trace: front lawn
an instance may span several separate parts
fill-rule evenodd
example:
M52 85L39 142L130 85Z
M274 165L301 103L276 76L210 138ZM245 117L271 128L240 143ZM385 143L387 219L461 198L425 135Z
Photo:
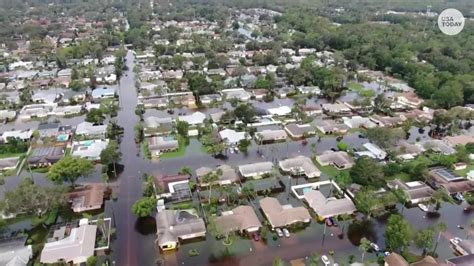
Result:
M371 97L375 96L375 92L374 91L369 89L365 89L361 84L353 82L349 82L347 85L348 89L352 91L358 92L359 95L363 97Z
M186 152L187 144L187 140L180 136L177 136L179 146L177 150L171 152L167 152L163 153L160 155L160 159L166 159L180 157L184 156Z
M457 174L463 177L466 177L468 172L469 173L472 170L474 170L474 164L468 164L466 168L467 169L453 171Z

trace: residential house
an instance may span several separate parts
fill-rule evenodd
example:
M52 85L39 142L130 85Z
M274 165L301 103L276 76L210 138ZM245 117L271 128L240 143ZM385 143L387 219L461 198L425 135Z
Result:
M219 133L220 138L226 145L231 146L238 145L241 140L243 140L247 139L247 133L245 132L238 132L234 130L230 129L226 129L219 131Z
M114 88L110 88L104 87L102 88L97 88L93 90L92 91L91 95L93 99L94 102L99 102L103 99L108 99L113 98L116 96L116 92Z
M419 181L408 182L404 182L398 179L387 181L387 186L391 189L399 189L405 192L408 202L412 204L417 204L421 202L429 201L434 191L431 187Z
M28 141L31 139L34 131L30 129L25 129L27 130L15 130L5 131L2 133L1 134L1 141L4 143L8 143L8 139L13 138L18 139L16 140Z
M214 181L219 185L229 185L233 183L235 183L239 181L239 177L236 172L234 168L228 165L224 164L223 165L219 165L215 170L210 169L212 168L205 167L201 167L197 169L196 170L196 175L199 182L200 186L208 186L208 184L204 183L202 179L207 175L211 173L217 174L218 170L222 174L218 174L218 180Z
M404 160L411 160L413 159L424 151L424 149L418 145L409 143L405 141L400 141L393 149L396 155L397 153L397 158Z
M157 213L156 217L157 233L157 238L156 242L161 250L163 251L176 249L181 241L201 237L205 237L206 233L206 229L204 221L200 218L191 210L164 210Z
M71 154L72 156L76 156L90 160L95 161L100 161L100 154L107 146L110 140L106 139L94 139L96 140L74 141L72 144L71 150Z
M78 124L75 131L75 135L87 137L92 139L93 138L105 138L107 131L107 125L95 125L89 122L84 121Z
M285 141L287 138L287 134L285 130L279 129L271 130L273 129L266 129L255 133L255 139L257 143L261 144L275 142L281 141Z
M240 173L242 177L247 178L252 178L256 179L261 178L262 175L269 174L273 172L273 163L271 162L256 162L258 163L254 163L242 165L241 164L238 168Z
M0 265L11 266L25 266L29 265L30 260L33 256L32 245L25 245L26 241L26 237L19 237L21 238L7 239L3 239L0 242Z
M397 103L402 105L406 107L406 108L415 109L419 107L423 104L424 100L420 98L413 92L407 92L403 93L400 93L396 94L395 98Z
M446 168L442 167L436 167L429 170L428 174L429 176L428 180L428 184L435 188L439 189L443 189L449 194L462 193L467 192L474 191L474 180L468 180L463 177L456 174L452 171Z
M192 92L188 91L183 91L185 92L178 92L168 93L164 95L164 96L168 97L169 101L179 106L186 106L189 108L196 108L196 100Z
M287 124L284 129L288 134L291 138L296 139L304 138L305 137L316 134L315 129L309 124L295 124L291 123L293 124Z
M54 232L53 239L48 240L41 252L40 258L40 262L46 264L61 263L68 263L77 264L86 263L88 258L94 255L96 237L97 229L97 225L93 225L88 223L87 219L80 220L79 227L69 228L66 231L66 226L60 228Z
M318 190L311 189L304 194L304 199L319 217L324 219L340 215L347 214L353 214L357 210L353 202L347 197L339 199L333 197L327 198Z
M474 254L470 254L468 255L460 256L447 259L446 261L446 265L449 266L469 266L474 264Z
M198 112L194 112L190 115L188 115L178 116L177 120L186 122L191 126L196 126L201 125L203 124L205 119L206 119L206 115L204 113L197 111Z
M354 117L343 117L344 124L348 126L350 128L366 128L364 129L373 128L377 126L377 125L368 118L366 117L356 116L352 116Z
M0 121L8 121L6 122L13 121L16 117L16 111L12 110L0 110Z
M237 100L245 102L249 101L251 97L251 94L246 91L242 88L235 88L233 89L227 89L221 90L221 94L228 100L236 99Z
M349 115L351 114L351 110L349 107L342 103L337 103L331 104L333 103L326 103L328 104L323 104L321 105L323 112L329 115L334 116L344 116Z
M237 231L242 234L246 233L248 234L258 232L262 225L256 214L254 210L251 206L238 206L232 210L224 212L219 216L215 218L215 224L219 232L225 234Z
M303 207L294 207L290 205L281 205L277 198L270 197L266 197L259 201L261 208L265 216L269 222L272 228L277 228L284 227L299 223L310 223L311 217L307 209Z
M159 174L155 174L153 181L155 190L158 198L167 198L173 201L180 201L187 200L191 198L191 192L189 186L189 181L191 176L186 174L169 175Z
M404 122L406 119L403 115L397 116L396 117L386 116L372 115L370 118L370 120L380 127L394 127L401 126Z
M169 102L168 98L162 97L149 97L141 100L141 102L144 106L146 108L165 108L168 106Z
M461 239L456 243L452 243L453 248L456 254L459 254L463 256L474 254L474 240L468 239Z
M71 208L75 213L93 210L101 209L104 201L105 193L105 188L103 184L97 184L90 184L79 188L75 188L73 191L68 193L69 200L71 203Z
M50 145L46 145L34 147L30 155L27 159L28 166L35 168L42 167L46 167L50 166L55 163L61 159L65 156L66 145L62 144L58 145L59 144L54 144Z
M45 118L52 112L55 107L57 107L57 104L32 104L30 105L26 105L20 110L19 114L19 118L22 120L27 120L35 118Z
M263 100L264 98L269 92L267 89L251 89L250 92L252 97L256 100Z
M50 137L56 137L59 132L60 123L56 122L48 122L44 123L41 123L39 124L37 129L41 138Z
M351 168L354 164L354 162L352 158L346 152L342 151L337 151L335 152L331 151L327 151L320 155L316 156L316 161L322 166L326 166L331 165L339 169L346 169Z
M69 105L67 106L57 106L52 110L51 115L59 116L61 117L78 115L79 114L83 111L83 107L80 105Z
M173 151L178 149L179 145L178 141L175 137L171 136L165 136L167 137L159 136L155 136L153 137L147 138L147 145L152 157L159 157L161 153Z
M144 120L144 137L163 135L169 134L173 132L174 128L174 122L172 118L171 117L167 117L163 118L151 116L152 117L146 117Z
M278 106L280 107L271 108L267 109L268 114L272 116L286 116L290 114L291 112L291 108L287 106Z
M470 135L459 135L455 136L449 136L445 137L445 141L452 147L455 147L459 145L463 146L469 143L474 143L474 136Z
M287 96L295 93L295 89L292 87L284 87L276 89L275 94L278 98L284 98L289 97Z
M301 155L294 157L279 161L279 166L282 171L286 173L290 173L292 175L297 175L295 176L303 175L309 178L316 178L321 176L321 172L314 164L310 158Z
M434 139L429 139L422 142L418 144L425 150L429 150L446 155L451 155L456 153L456 150L445 142L445 141Z
M314 116L321 115L323 112L321 108L322 107L316 106L304 106L300 109L308 116Z
M387 157L387 153L378 146L376 144L370 143L364 143L363 146L366 150L366 152L356 152L355 154L360 157L361 156L366 156L379 160L383 160Z
M312 123L318 130L324 134L345 134L348 132L349 128L347 125L343 124L336 123L335 121L331 120L315 119Z
M321 93L321 89L317 86L299 86L295 89L301 94L308 95L320 95Z
M200 95L199 98L202 105L209 105L215 102L221 102L222 100L222 96L219 94L209 94L205 95Z

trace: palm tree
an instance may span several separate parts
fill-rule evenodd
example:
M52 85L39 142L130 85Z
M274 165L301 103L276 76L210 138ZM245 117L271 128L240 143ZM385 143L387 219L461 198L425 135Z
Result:
M360 241L359 250L360 251L362 252L361 259L362 263L364 261L364 257L366 252L370 249L370 242L367 238L363 237Z
M447 230L447 224L442 222L437 224L436 228L438 232L436 243L433 252L434 255L435 253L440 240L441 236L441 234Z
M408 199L409 199L407 194L402 190L398 188L392 191L394 195L395 195L397 199L402 205L401 214L403 214L405 207L406 202L407 204Z
M206 184L208 184L209 189L208 204L212 203L211 202L212 187L214 182L218 180L218 175L212 172L203 176L202 181Z

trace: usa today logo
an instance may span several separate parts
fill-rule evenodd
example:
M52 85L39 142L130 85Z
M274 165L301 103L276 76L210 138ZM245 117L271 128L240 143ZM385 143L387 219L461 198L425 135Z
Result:
M463 29L464 28L465 20L463 14L458 10L453 8L449 8L441 12L439 16L438 17L438 26L441 31L442 32L447 35L456 35L460 33Z

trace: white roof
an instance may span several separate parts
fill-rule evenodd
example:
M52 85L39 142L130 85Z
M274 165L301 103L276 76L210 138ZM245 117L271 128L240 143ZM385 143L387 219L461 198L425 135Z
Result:
M94 160L96 160L101 157L100 156L101 151L105 149L110 141L107 139L103 140L88 140L76 142L73 142L71 150L72 150L71 155Z
M86 262L87 258L94 255L95 240L97 228L97 225L88 225L88 224L72 229L69 236L58 241L46 243L41 253L40 263L54 263L62 260L68 262L72 261L75 264Z
M179 121L183 121L188 123L190 125L195 125L202 124L204 121L206 117L207 116L203 113L198 111L199 112L194 112L194 113L190 115L180 116L178 118Z
M268 111L271 115L284 116L289 114L290 112L291 114L291 108L287 106L279 106L281 107L273 108L269 108Z
M88 135L103 134L106 132L107 128L107 126L105 125L94 125L91 123L85 121L83 122L82 122L77 125L75 133L78 135Z
M376 145L372 143L367 143L363 144L364 148L366 149L370 152L374 154L377 158L382 159L386 157L387 155L387 153L379 147Z
M221 139L225 139L228 144L235 144L239 142L241 140L246 139L246 132L238 132L234 130L230 129L225 129L219 132Z

